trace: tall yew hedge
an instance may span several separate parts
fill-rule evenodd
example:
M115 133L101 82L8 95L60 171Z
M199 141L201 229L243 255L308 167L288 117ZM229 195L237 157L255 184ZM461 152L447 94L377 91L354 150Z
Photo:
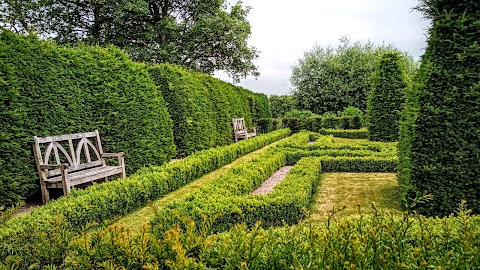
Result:
M245 118L248 127L252 127L253 119L271 117L271 109L267 96L263 94L258 94L222 81L205 74L188 71L182 68L168 64L149 66L149 72L154 80L161 90L166 101L169 112L173 121L173 128L175 144L179 156L185 156L197 151L216 146L225 145L233 142L232 118Z
M46 136L99 130L104 148L106 152L124 151L126 155L126 168L131 173L144 165L164 163L174 155L175 147L173 143L172 122L166 108L164 100L143 64L134 63L123 51L115 48L84 47L78 48L61 47L49 42L40 41L35 37L22 37L4 30L0 36L0 205L10 205L36 192L38 179L32 150L33 136Z
M409 94L410 102L402 124L402 139L400 143L401 167L401 182L410 186L409 196L420 194L433 194L433 200L418 206L419 211L428 215L446 215L456 210L461 200L466 200L470 208L476 213L480 213L480 69L480 2L476 0L460 0L456 1L436 0L423 0L418 8L433 20L429 32L428 45L422 60L417 92Z
M398 140L399 121L404 101L405 90L407 86L407 80L406 75L403 71L401 65L401 57L399 53L393 52L387 52L381 56L372 81L372 88L368 96L367 109L367 127L369 131L369 139L375 141L381 141L390 142Z

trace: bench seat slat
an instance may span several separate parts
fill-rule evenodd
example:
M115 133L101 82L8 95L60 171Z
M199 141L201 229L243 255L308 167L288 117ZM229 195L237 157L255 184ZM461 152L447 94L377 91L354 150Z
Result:
M91 168L86 170L73 172L68 174L68 178L72 185L76 185L85 183L90 182L94 180L101 179L113 175L121 173L123 169L121 166L103 166L99 167ZM50 178L46 180L47 187L52 188L62 188L62 179L61 175L56 177Z

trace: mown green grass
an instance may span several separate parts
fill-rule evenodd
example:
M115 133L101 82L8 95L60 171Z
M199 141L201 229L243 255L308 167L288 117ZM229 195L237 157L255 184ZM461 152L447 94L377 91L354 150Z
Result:
M316 196L311 209L311 214L310 218L313 220L324 220L333 215L334 218L357 217L362 214L366 214L371 213L372 202L385 213L401 214L401 201L398 195L400 192L395 173L326 173L317 189Z

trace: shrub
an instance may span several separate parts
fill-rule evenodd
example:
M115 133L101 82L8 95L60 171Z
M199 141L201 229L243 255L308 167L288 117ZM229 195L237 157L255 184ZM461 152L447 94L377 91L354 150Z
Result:
M299 118L283 118L282 121L283 127L288 128L293 132L291 133L296 133L303 129L304 128L303 123L303 121Z
M332 129L339 128L341 125L341 119L339 118L340 117L327 115L328 116L323 116L322 121L322 126L323 128Z
M364 115L362 110L358 108L353 106L349 106L344 109L341 114L343 116L358 116L363 117L363 115Z
M257 133L261 133L259 134L271 132L273 129L273 119L271 118L262 118L255 120L255 124L257 131Z
M479 130L480 108L480 56L479 58L480 46L478 39L480 32L478 25L478 1L471 0L455 1L421 1L420 9L432 20L432 26L429 32L428 45L422 60L417 93L409 97L418 104L410 106L404 128L405 136L401 144L403 165L403 175L411 178L406 180L402 177L402 182L411 185L411 196L424 193L433 195L433 200L417 206L419 211L427 215L447 215L457 209L458 202L466 199L474 213L480 213L480 156L480 134Z
M308 110L304 110L300 111L296 109L290 111L285 113L284 118L293 118L306 119L310 117L317 116L317 115Z
M320 134L325 135L332 135L335 137L347 138L356 139L367 139L368 137L368 130L366 129L358 129L346 130L330 129L326 129L322 128L319 132Z
M32 228L39 228L38 232L48 233L53 230L52 226L59 215L63 216L62 226L74 232L80 231L87 223L92 222L102 223L105 219L111 219L118 215L124 215L146 204L148 200L155 200L205 174L229 163L239 157L289 135L289 129L283 129L234 144L197 152L182 160L173 163L145 168L121 181L115 181L91 187L83 190L74 190L69 196L65 196L33 211L29 214L18 217L0 225L0 240L2 244L0 251L0 258L4 258L11 253L12 248L21 246L22 250L16 250L17 254L23 252L28 252L28 246L36 243L39 239L23 238L21 237Z
M193 72L168 64L150 66L148 70L154 80L161 90L166 101L169 112L174 121L173 130L175 143L177 147L178 156L182 157L191 154L196 151L207 149L211 147L225 145L232 142L233 130L231 124L232 118L244 118L248 127L252 126L253 120L257 118L271 118L270 104L266 95L253 93L240 87L237 87L204 74Z
M284 95L280 96L274 95L270 95L269 99L271 106L272 113L272 117L277 118L279 118L284 117L285 113L286 113L297 108L298 103L295 97L296 96L288 95Z
M317 132L321 129L322 125L322 119L320 116L316 115L303 120L304 124L305 125L303 125L305 129L310 131Z
M127 173L131 173L146 165L164 163L174 155L175 149L172 131L172 121L167 111L163 97L146 71L145 65L136 63L130 60L123 51L113 48L104 49L97 47L83 46L79 48L60 47L48 42L40 41L33 36L22 37L4 30L0 35L0 120L0 205L11 205L39 191L37 172L32 151L33 136L47 136L91 131L99 129L105 152L125 152Z
M372 88L368 97L367 108L367 127L369 131L369 139L375 141L398 141L398 136L399 124L400 116L404 101L404 93L407 86L407 82L406 76L401 67L401 57L399 53L390 52L383 54L381 58L373 79Z

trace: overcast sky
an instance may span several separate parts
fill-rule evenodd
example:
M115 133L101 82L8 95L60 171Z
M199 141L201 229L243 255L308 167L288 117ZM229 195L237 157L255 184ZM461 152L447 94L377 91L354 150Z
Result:
M238 84L250 90L270 95L274 94L278 95L287 94L292 87L290 83L291 67L297 64L299 58L303 56L304 52L312 49L315 43L321 46L336 46L341 36L347 36L352 42L369 40L377 44L385 43L392 44L399 49L407 52L417 60L423 53L426 43L426 31L430 22L422 18L421 14L411 9L418 4L417 0L298 0L294 1L278 0L243 0L244 5L253 7L247 18L251 24L252 35L248 43L260 50L260 56L255 62L261 74L257 80L253 77L249 77ZM226 81L231 82L227 75L217 72L215 76ZM235 0L228 1L235 4Z

